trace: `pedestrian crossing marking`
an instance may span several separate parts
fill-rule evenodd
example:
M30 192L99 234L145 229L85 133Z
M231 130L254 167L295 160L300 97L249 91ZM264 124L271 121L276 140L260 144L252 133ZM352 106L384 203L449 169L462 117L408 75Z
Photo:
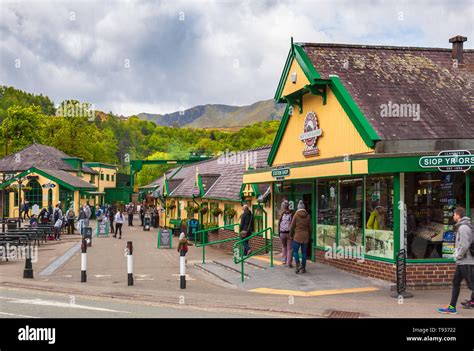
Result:
M293 296L309 297L322 296L342 294L357 293L377 291L381 289L373 287L364 287L362 288L335 289L327 290L304 291L294 290L275 289L269 288L260 288L249 290L251 292L266 294Z

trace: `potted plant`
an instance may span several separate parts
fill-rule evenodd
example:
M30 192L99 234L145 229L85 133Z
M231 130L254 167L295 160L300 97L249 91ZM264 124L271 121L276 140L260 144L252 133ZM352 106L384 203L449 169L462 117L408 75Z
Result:
M199 212L200 208L198 205L196 205L193 207L193 211L195 214Z
M213 217L217 217L223 213L222 209L221 209L217 207L216 207L212 209L211 212L211 213Z
M232 208L229 208L225 210L225 216L229 218L234 218L237 212L236 210Z
M184 208L184 209L187 213L188 217L189 218L193 217L194 211L194 206L190 205L189 205Z
M204 205L200 207L199 212L203 215L207 213L208 211L208 209L207 205Z
M171 210L175 209L176 208L176 204L173 202L171 202L167 204L167 207Z

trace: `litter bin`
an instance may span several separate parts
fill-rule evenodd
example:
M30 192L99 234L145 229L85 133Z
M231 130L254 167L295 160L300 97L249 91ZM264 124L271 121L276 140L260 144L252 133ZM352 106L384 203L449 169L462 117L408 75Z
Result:
M9 219L7 222L7 229L9 230L16 229L18 225L18 220Z
M190 219L188 220L187 231L187 237L192 241L196 241L197 238L196 237L195 232L199 230L199 221L195 219Z
M144 220L144 225L143 230L146 231L150 231L151 223L151 218L149 213L147 213L146 215L145 213Z
M83 229L83 233L82 238L86 240L88 248L92 246L92 227L84 227Z

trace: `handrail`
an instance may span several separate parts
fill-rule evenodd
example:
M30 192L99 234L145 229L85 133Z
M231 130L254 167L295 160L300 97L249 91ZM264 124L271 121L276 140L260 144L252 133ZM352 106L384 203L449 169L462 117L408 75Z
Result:
M233 224L228 224L223 226L199 230L194 233L195 234L196 242L197 240L197 235L201 233L203 233L200 245L196 243L195 247L202 247L203 249L203 256L202 263L205 264L205 247L209 245L211 245L229 242L241 239L239 237L224 239L212 242L207 242L206 244L206 235L204 235L204 233L220 229L230 229L234 227L240 223L235 223Z
M244 264L245 260L263 251L266 251L270 246L270 267L273 267L273 228L269 227L240 240L234 244L234 263L236 264L241 263L241 281L244 282ZM243 255L243 243L249 240L266 232L270 230L270 243L259 249L255 251L252 250L251 255ZM237 244L239 246L237 249Z

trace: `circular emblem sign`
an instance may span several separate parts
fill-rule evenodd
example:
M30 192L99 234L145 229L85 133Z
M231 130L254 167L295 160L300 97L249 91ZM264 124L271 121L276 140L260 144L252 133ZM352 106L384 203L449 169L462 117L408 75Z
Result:
M322 130L318 128L318 120L316 114L313 112L307 112L304 122L303 134L300 135L300 140L304 142L305 146L303 153L304 156L307 157L319 155L319 150L316 146L317 138L322 135Z

